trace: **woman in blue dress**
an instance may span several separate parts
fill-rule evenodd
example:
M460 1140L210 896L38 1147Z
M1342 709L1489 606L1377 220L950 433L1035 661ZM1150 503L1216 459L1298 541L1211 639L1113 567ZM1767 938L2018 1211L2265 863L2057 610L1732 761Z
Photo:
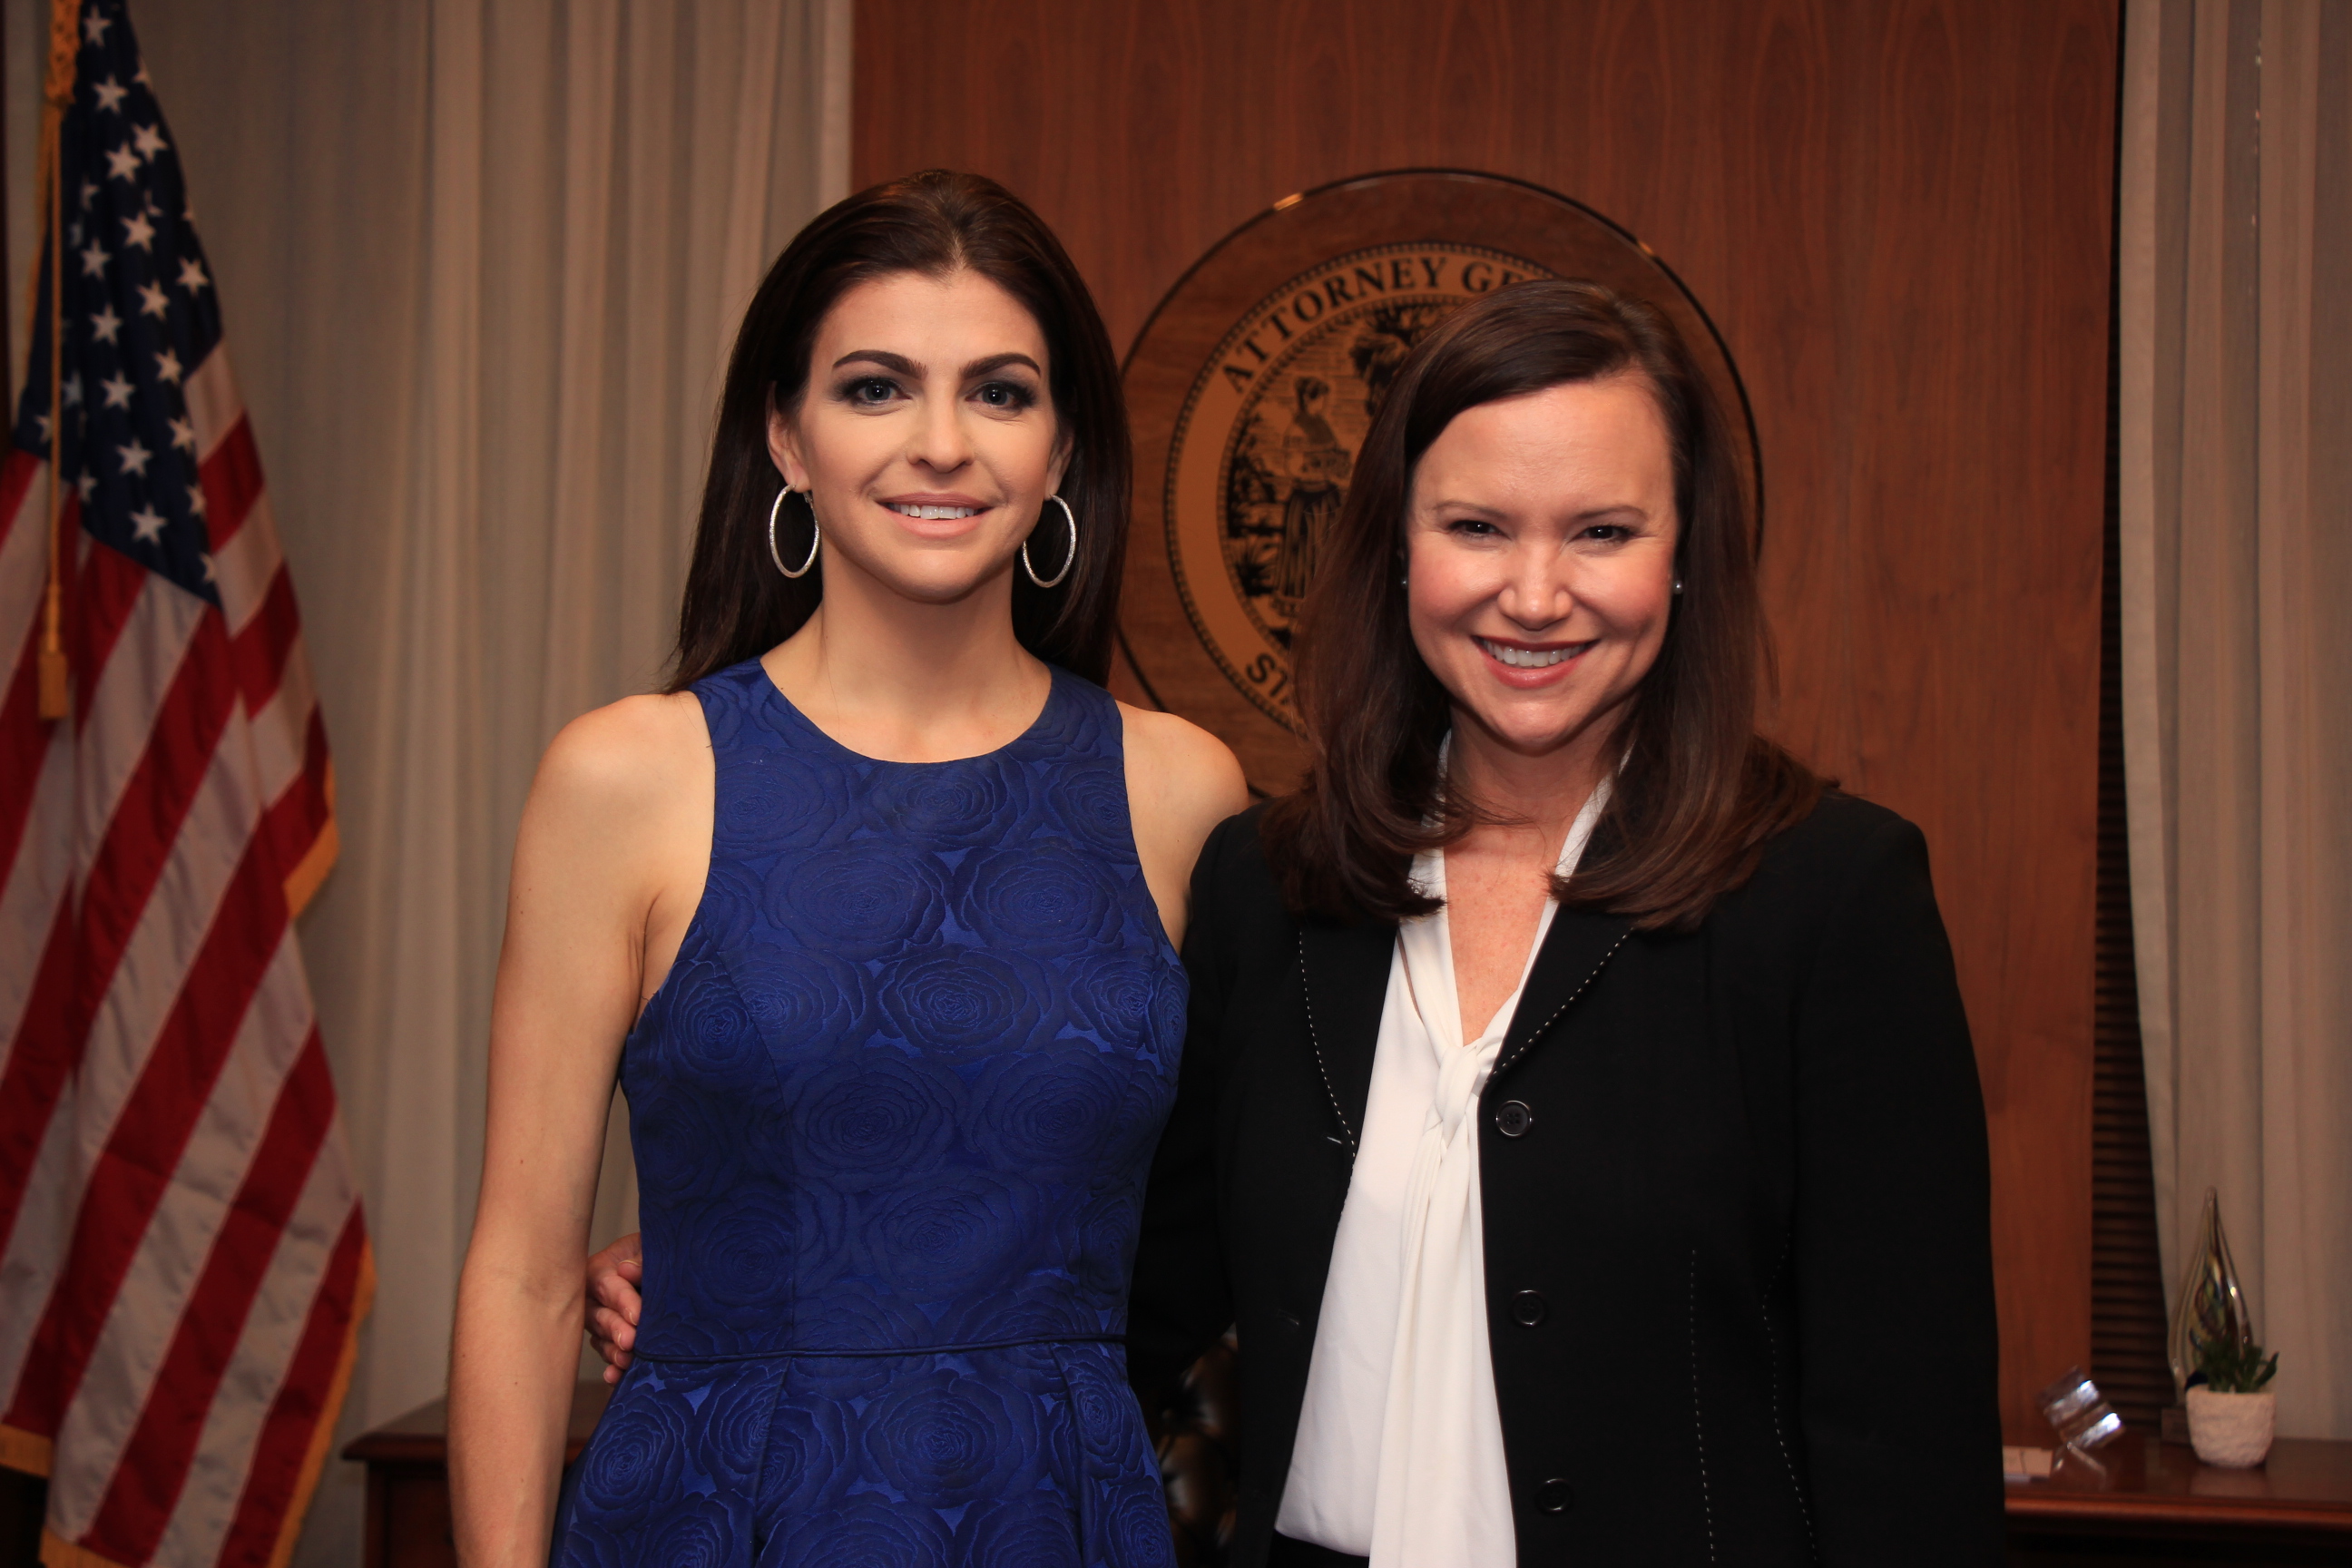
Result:
M1115 360L1085 287L1043 223L1003 189L973 176L928 174L859 194L814 219L768 273L736 340L719 413L669 690L586 714L550 746L521 821L494 1012L485 1179L459 1295L451 1388L452 1477L459 1556L469 1564L1161 1564L1171 1554L1160 1483L1119 1347L1142 1184L1174 1087L1186 989L1178 959L1189 870L1209 829L1245 803L1239 769L1223 745L1175 718L1123 708L1102 690L1120 574L1129 460ZM631 1365L585 1454L558 1480L583 1310L582 1256L614 1076L629 1099L648 1282Z

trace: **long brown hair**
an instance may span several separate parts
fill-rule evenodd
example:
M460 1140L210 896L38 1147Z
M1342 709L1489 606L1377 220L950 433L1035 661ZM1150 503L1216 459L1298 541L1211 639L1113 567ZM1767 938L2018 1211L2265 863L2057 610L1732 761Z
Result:
M1031 311L1047 342L1051 402L1071 451L1060 490L1078 523L1077 557L1057 587L1043 590L1015 573L1012 613L1017 639L1036 657L1100 683L1108 677L1128 525L1130 448L1117 361L1087 288L1052 233L1030 208L995 182L975 174L928 170L852 195L810 221L772 266L746 313L729 361L680 616L674 668L667 690L679 691L711 672L761 655L802 627L822 599L823 564L798 580L782 576L768 555L768 513L782 487L767 446L768 407L794 410L806 391L816 335L826 312L852 287L898 272L940 276L965 268L991 279ZM1035 551L1049 575L1065 552L1057 510L1048 507ZM807 551L806 512L787 502L781 525L785 560Z
M1557 889L1566 904L1631 915L1644 929L1688 929L1751 873L1766 839L1810 813L1824 785L1808 768L1755 731L1757 691L1771 668L1756 582L1749 512L1720 407L1671 322L1653 308L1591 282L1530 281L1512 285L1458 310L1412 352L1369 432L1299 622L1296 683L1313 761L1302 790L1268 808L1262 831L1268 857L1293 910L1341 920L1412 918L1438 907L1409 879L1412 856L1459 839L1480 817L1478 806L1443 791L1438 752L1450 721L1450 700L1414 647L1400 574L1411 485L1416 463L1456 415L1486 403L1625 373L1641 377L1655 398L1670 437L1679 529L1675 562L1683 586L1657 658L1620 721L1616 742L1623 758L1595 845L1601 855Z

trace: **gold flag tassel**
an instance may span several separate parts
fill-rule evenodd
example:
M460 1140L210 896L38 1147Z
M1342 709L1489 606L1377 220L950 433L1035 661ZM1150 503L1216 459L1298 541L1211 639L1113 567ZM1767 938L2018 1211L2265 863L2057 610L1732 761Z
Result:
M45 80L39 175L40 206L46 219L49 268L48 461L46 490L48 552L37 675L39 717L45 721L65 719L70 711L70 678L62 633L63 578L68 541L64 537L62 496L58 473L63 447L62 372L63 290L61 216L61 120L72 99L78 47L79 0L53 0L48 59Z

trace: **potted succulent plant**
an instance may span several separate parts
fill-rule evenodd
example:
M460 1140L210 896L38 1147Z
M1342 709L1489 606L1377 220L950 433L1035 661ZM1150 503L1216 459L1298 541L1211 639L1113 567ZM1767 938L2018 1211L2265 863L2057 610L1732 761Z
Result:
M2277 1353L2264 1357L2261 1347L2248 1341L2221 1337L2199 1346L2199 1369L2205 1382L2188 1390L2186 1399L2192 1446L2200 1458L2209 1465L2230 1468L2250 1468L2263 1464L2273 1443L2275 1417L2275 1394L2267 1387L2276 1373Z

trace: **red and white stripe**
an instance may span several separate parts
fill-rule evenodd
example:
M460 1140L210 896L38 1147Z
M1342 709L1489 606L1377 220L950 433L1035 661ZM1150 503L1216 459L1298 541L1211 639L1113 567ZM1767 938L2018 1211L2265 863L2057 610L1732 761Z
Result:
M36 666L46 553L41 464L13 451L0 467L0 647L16 655L0 714L0 1461L49 1476L49 1563L279 1564L289 1556L334 1421L373 1279L360 1204L291 920L334 858L331 770L299 623L248 426L222 348L188 378L187 402L197 439L218 608L80 534L68 491L68 643L76 688L74 718L52 725L37 719Z

